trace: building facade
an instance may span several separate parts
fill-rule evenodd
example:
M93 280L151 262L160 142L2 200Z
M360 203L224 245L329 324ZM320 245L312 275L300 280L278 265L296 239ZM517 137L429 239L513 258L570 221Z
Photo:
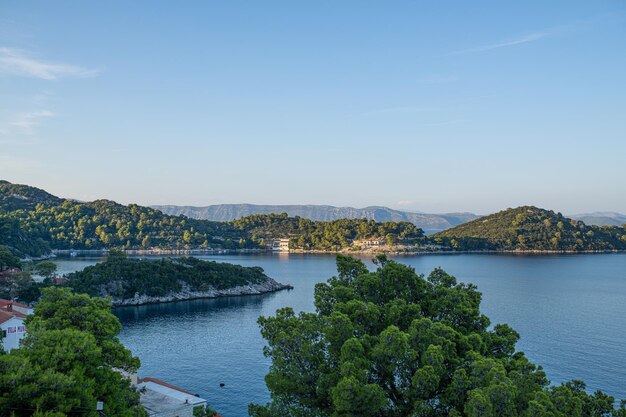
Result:
M289 245L290 239L288 238L283 238L275 240L274 240L272 244L272 250L274 251L285 252L289 252Z
M33 310L29 307L23 304L4 299L0 299L0 344L5 351L9 351L16 348L19 348L20 342L26 335L26 330L24 321L28 315L33 313Z

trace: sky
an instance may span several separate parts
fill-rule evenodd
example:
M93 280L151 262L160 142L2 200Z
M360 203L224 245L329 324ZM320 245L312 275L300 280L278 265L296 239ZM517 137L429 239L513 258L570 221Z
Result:
M122 203L198 205L229 203L285 204L322 204L359 207L375 205L425 212L469 211L482 214L528 204L568 213L599 211L626 212L626 1L503 1L317 1L313 2L275 1L27 1L0 0L0 179L36 186L62 197L91 200L105 197Z

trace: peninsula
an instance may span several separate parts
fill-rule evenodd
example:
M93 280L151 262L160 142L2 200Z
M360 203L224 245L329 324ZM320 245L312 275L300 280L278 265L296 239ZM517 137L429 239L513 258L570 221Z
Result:
M289 285L282 284L267 276L261 267L245 267L232 264L201 260L193 257L171 258L163 258L158 260L136 259L127 258L124 254L118 251L112 251L107 260L79 271L69 274L66 285L77 293L85 293L91 296L111 297L113 306L151 304L205 298L262 294L293 288Z

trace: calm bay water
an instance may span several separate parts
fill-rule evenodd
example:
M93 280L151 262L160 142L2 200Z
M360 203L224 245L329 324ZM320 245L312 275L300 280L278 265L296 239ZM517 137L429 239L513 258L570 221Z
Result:
M626 398L626 253L593 255L516 256L484 255L438 255L403 257L396 259L414 267L418 273L428 274L433 268L440 266L463 282L474 282L483 294L482 310L494 323L508 323L522 335L518 347L535 363L542 365L553 383L574 379L586 380L589 390L601 389L618 398ZM297 311L313 311L313 286L335 274L334 255L261 254L212 256L203 258L249 266L261 266L267 274L280 282L293 284L294 290L259 296L236 297L121 308L114 310L124 325L120 338L142 362L140 376L150 376L163 379L199 394L226 417L246 416L248 402L264 403L270 398L263 381L270 362L262 354L263 343L256 321L260 315L273 315L278 308L290 306ZM98 258L57 259L60 272L69 272L97 262Z

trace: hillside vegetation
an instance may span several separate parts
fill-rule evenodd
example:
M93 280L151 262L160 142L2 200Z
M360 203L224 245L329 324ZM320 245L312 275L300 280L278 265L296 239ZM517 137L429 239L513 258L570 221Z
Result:
M253 215L229 222L235 227L248 233L251 240L262 246L268 241L282 237L290 237L290 248L294 249L335 251L351 247L354 241L373 239L380 239L389 245L403 244L409 245L424 241L424 232L411 223L407 222L386 222L382 223L360 219L344 219L327 222L316 221L295 217L289 217L286 213L281 214Z
M23 209L33 209L37 204L41 204L45 206L51 206L60 204L63 200L38 188L19 184L13 184L4 180L0 180L0 213Z
M13 197L0 201L0 243L9 247L20 256L41 256L53 249L206 249L211 248L224 249L265 248L274 239L284 237L292 238L293 247L309 250L338 250L349 246L352 240L369 238L382 239L389 243L418 242L423 236L423 232L409 222L376 222L363 219L345 219L328 222L317 222L285 215L254 215L228 223L194 219L183 216L167 215L158 210L133 204L123 205L107 200L98 200L91 202L82 202L61 199L35 188L3 182L0 185L3 195L13 195L18 189L22 196L28 196L28 203L17 207Z
M315 221L300 217L291 217L287 214L256 214L228 222L217 222L165 214L158 210L133 204L122 205L109 200L82 202L61 199L36 188L0 181L0 244L8 247L20 257L45 255L52 249L147 249L179 250L184 249L263 249L271 246L273 239L290 238L290 249L308 251L335 251L362 250L369 247L363 241L376 241L377 250L409 251L416 250L457 250L597 251L626 249L626 234L623 227L589 226L579 221L569 219L558 213L529 206L505 210L429 236L412 222L404 221L378 222L364 218Z
M270 279L260 267L245 267L232 264L201 260L192 257L172 258L163 258L159 260L130 259L122 254L114 252L107 260L69 275L67 284L77 293L84 293L94 296L109 296L121 299L126 299L144 295L152 297L164 296L182 291L196 291L225 290L233 287L265 283Z
M565 217L561 214L531 206L524 206L513 209L509 209L487 216L478 219L439 233L433 236L435 242L446 245L458 250L495 250L580 251L626 250L626 231L620 227L609 227L589 226L580 221L573 220Z
M40 256L50 252L50 249L107 249L111 248L130 249L153 248L176 249L201 248L237 248L255 245L246 241L245 233L225 223L212 222L187 218L183 216L169 216L157 210L132 204L127 206L107 200L98 200L91 202L82 202L61 199L36 188L23 185L17 185L2 181L0 187L0 243L9 247L20 256Z

